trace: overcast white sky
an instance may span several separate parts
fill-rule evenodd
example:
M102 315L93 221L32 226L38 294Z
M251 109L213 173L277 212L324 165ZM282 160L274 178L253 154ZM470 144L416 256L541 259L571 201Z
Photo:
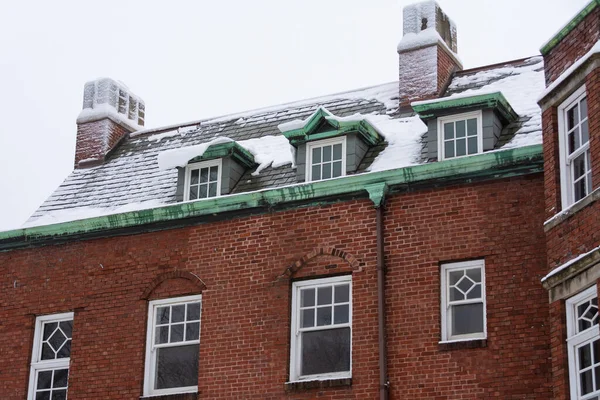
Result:
M0 0L0 230L19 227L72 170L76 130L75 120L80 110L84 82L104 76L121 80L146 102L147 126L152 127L189 121L397 80L397 43L402 37L402 6L415 2L408 0L297 0L179 1L135 0L72 1L56 0L20 1ZM541 45L569 20L589 0L439 0L440 7L456 22L458 29L458 53L466 68L537 55Z

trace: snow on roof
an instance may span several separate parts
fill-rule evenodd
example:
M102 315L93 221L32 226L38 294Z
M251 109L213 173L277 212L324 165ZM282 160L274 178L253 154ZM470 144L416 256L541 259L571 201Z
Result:
M550 85L538 96L538 101L540 101L544 98L561 84L567 79L588 60L594 55L600 52L600 40L595 43L595 44L588 52L573 64L566 70Z
M320 107L326 108L335 119L366 119L386 138L384 142L373 147L367 152L356 173L392 169L428 162L425 156L427 143L422 140L427 128L418 117L398 114L398 83L394 82L372 87L271 107L156 129L149 129L133 134L118 147L103 164L91 168L74 170L31 217L28 226L37 225L49 220L66 221L76 217L111 214L125 206L140 207L164 205L176 202L177 171L174 165L182 165L181 160L174 161L176 155L186 151L167 151L197 146L189 159L198 156L198 151L219 140L232 139L252 153L260 167L245 172L233 189L232 194L298 184L294 162L294 150L278 128L283 124L308 118ZM458 73L447 90L447 96L458 96L462 93L476 94L485 91L501 91L521 118L517 126L519 133L504 148L541 142L540 111L535 100L544 87L542 61L540 57L524 61ZM172 158L161 154L172 154Z
M600 250L600 246L599 246L585 253L581 254L561 265L555 268L549 273L541 279L541 283L545 281L551 277L568 268L575 263L585 257L599 250Z

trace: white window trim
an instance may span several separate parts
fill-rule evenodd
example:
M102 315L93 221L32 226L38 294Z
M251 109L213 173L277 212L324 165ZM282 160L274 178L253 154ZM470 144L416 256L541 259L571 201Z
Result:
M324 380L350 378L352 377L352 331L352 312L353 308L352 295L352 279L351 275L345 275L336 277L316 279L294 282L292 288L291 336L290 355L290 382L294 382L316 380ZM300 324L300 314L298 311L300 307L300 289L308 287L317 287L323 285L330 285L340 283L350 283L349 298L349 322L345 324L334 325L337 327L350 327L350 370L347 371L323 374L305 375L299 375L301 368L300 364L301 360L301 345L299 328Z
M192 163L187 165L185 170L184 189L184 201L190 201L189 194L190 188L191 170L196 169L210 167L214 166L218 166L217 188L217 192L216 196L207 198L215 198L221 196L221 186L223 170L222 167L222 159L217 159ZM203 199L192 199L192 201L205 200Z
M35 400L35 391L37 384L37 371L47 369L70 368L70 357L52 360L40 360L41 356L41 349L42 329L44 322L59 322L67 320L74 320L74 312L69 312L67 313L55 314L40 316L36 318L34 338L32 349L32 354L30 372L28 393L27 400Z
M595 285L566 300L567 335L570 392L571 399L586 399L579 396L579 391L578 372L576 362L577 361L575 349L584 343L589 341L595 337L600 336L599 327L595 325L577 334L576 331L577 321L576 306L580 303L594 297L597 297L597 289ZM599 395L597 393L594 395L587 396L594 398Z
M181 387L177 388L161 389L154 389L152 383L155 381L156 371L155 367L156 363L156 352L153 345L154 341L155 329L154 330L155 309L159 306L169 305L200 301L200 324L199 337L201 337L202 315L202 295L189 296L149 301L148 310L146 348L144 382L144 396L156 396L172 394L198 392L198 386ZM188 343L193 342L182 342L182 345Z
M453 159L471 156L475 154L460 156L456 156L448 158L445 157L444 148L444 139L443 124L446 123L459 121L473 118L477 118L477 139L478 143L477 154L483 153L483 139L482 116L482 110L477 111L441 117L438 118L437 123L438 155L438 159L441 161L447 159Z
M485 261L482 259L462 262L445 263L441 265L441 335L442 339L440 343L446 343L485 339L487 338L487 306L486 295L485 272ZM448 303L447 276L449 271L459 269L472 268L475 267L481 267L481 288L482 290L481 297L483 305L483 332L460 335L451 335L450 312L450 306Z
M342 172L341 176L346 176L346 160L347 156L346 149L346 136L337 137L328 139L320 140L312 142L308 142L306 146L306 171L305 173L307 178L306 181L309 182L313 182L312 175L312 149L316 147L322 147L328 145L342 144L342 168L341 166ZM327 179L321 179L317 181L332 179L336 178L329 178Z
M565 115L567 110L575 103L581 100L582 97L586 96L586 88L584 84L572 94L559 106L557 111L558 115L559 157L560 166L561 198L561 210L564 210L574 204L573 189L571 173L571 168L567 165L568 155L567 137L566 120ZM588 119L589 117L589 102L588 104ZM589 141L587 147L589 149Z

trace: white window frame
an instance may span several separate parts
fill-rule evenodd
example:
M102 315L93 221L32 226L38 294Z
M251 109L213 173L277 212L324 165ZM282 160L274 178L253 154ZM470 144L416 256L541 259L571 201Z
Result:
M291 336L290 357L290 382L294 382L312 380L323 380L348 378L352 378L352 338L353 334L352 325L352 275L344 275L344 276L308 280L293 282L292 288ZM340 328L350 327L350 367L349 371L335 372L331 373L307 375L300 375L301 367L300 312L300 290L310 287L318 288L319 287L347 283L350 285L349 290L349 319L347 324L328 325L316 330L329 329L333 326Z
M463 156L456 156L447 158L445 155L444 136L443 128L445 123L454 122L475 118L477 119L477 154L483 153L483 138L482 115L482 110L454 115L439 117L437 121L438 141L438 159L441 161L447 159L453 159L476 155L474 154L467 154ZM467 148L468 150L468 143L466 143ZM455 138L453 142L457 142Z
M565 209L574 204L573 177L572 178L573 170L571 160L577 157L583 153L589 150L589 142L581 147L571 155L568 154L568 144L566 120L566 114L574 105L579 103L583 98L587 96L585 84L572 94L558 107L559 151L561 191L561 209ZM587 187L587 194L591 193L592 189ZM589 102L588 104L588 122L589 120ZM589 121L588 123L588 133L589 131ZM587 162L591 162L591 159Z
M200 320L199 339L196 341L189 341L177 342L177 345L180 346L200 343L202 320L202 295L189 296L149 301L148 310L146 347L144 385L144 396L154 396L183 393L198 392L198 385L193 386L163 389L154 389L154 384L156 376L156 360L157 352L154 344L155 328L156 308L162 306L183 304L200 301Z
M195 201L207 199L214 198L221 196L221 186L223 170L222 167L222 159L218 159L198 162L188 164L185 169L184 190L184 201ZM190 194L191 172L192 170L204 168L212 167L214 166L218 166L217 183L217 192L216 196L204 198L196 199L190 199Z
M576 400L582 400L590 398L595 398L600 395L600 390L582 397L579 394L578 370L577 365L578 361L578 357L576 349L592 341L596 338L600 337L599 325L593 325L589 328L581 332L577 333L577 306L597 296L597 287L595 285L566 300L567 332L568 357L569 367L569 375L571 399Z
M58 322L71 320L74 321L74 313L72 312L55 314L40 316L36 318L34 338L32 349L32 354L30 372L28 394L27 400L34 400L37 386L37 372L41 370L50 369L70 369L70 358L71 357L51 360L41 360L43 329L44 323L50 322ZM67 398L68 396L68 388L67 390Z
M342 160L341 173L340 177L346 176L346 160L347 156L346 151L346 136L341 136L343 137L339 137L309 142L306 145L306 172L307 182L313 182L312 173L312 150L315 148L321 147L329 145L342 144ZM328 178L326 179L320 179L315 181L320 181L330 179L336 179L334 178Z
M486 339L487 337L487 308L486 295L485 272L485 261L481 259L479 260L465 261L461 262L445 263L441 265L441 331L442 343ZM481 268L481 300L476 299L459 301L455 301L450 304L448 286L448 273L455 270L468 269L477 267ZM451 315L452 305L470 304L475 304L478 303L483 303L483 332L459 335L452 335L452 324Z

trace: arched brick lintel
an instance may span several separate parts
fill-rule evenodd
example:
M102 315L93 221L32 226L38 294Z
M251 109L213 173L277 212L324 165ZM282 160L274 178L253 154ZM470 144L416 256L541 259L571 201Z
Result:
M314 249L292 264L286 269L282 275L291 278L311 260L322 255L338 257L346 261L353 270L353 272L362 272L362 266L359 260L351 254L333 247L320 247Z
M144 291L141 297L142 300L148 300L156 288L166 281L172 279L183 279L187 280L192 283L197 287L199 292L201 292L206 289L205 283L196 275L190 272L186 271L181 271L172 271L164 273L159 275L155 278L153 280Z

